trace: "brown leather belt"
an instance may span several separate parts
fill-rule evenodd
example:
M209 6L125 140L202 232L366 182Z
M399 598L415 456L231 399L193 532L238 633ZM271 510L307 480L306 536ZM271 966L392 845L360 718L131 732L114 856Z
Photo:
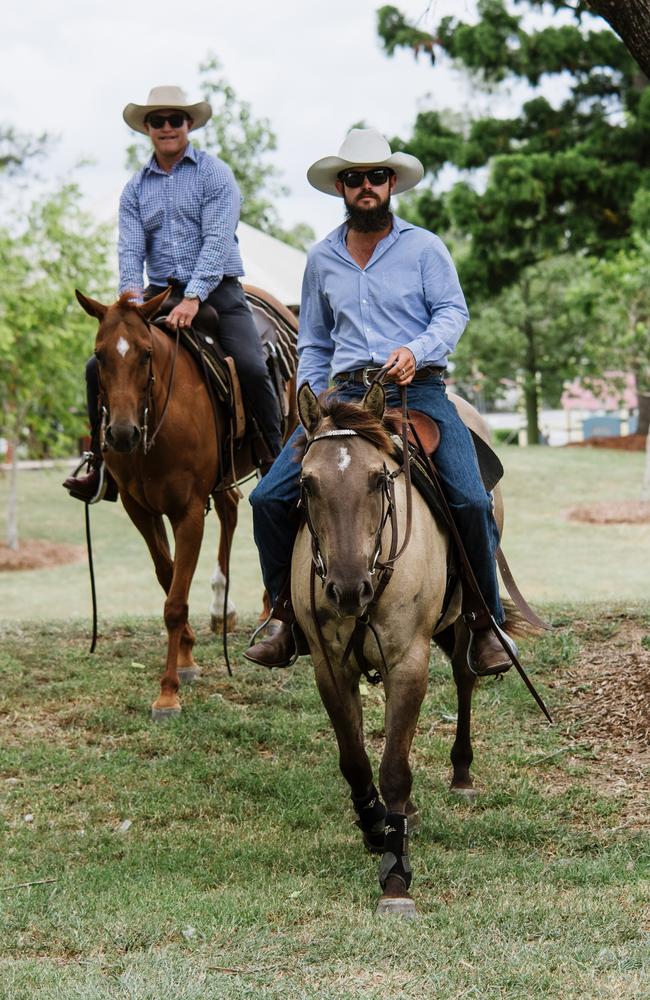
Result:
M367 367L345 372L340 372L333 376L336 383L348 381L369 387L372 380L382 368L382 366L367 366ZM417 370L412 381L422 381L431 376L445 376L447 369L444 367L430 366L426 366Z

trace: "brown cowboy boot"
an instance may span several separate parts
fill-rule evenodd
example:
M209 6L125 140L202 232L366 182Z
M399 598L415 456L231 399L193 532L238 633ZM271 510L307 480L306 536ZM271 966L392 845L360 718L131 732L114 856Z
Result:
M98 449L94 451L84 453L82 460L71 475L66 478L62 485L68 490L71 496L89 504L94 504L104 499L113 502L117 500L118 494L117 486L107 469ZM89 472L82 476L77 475L85 464Z
M289 576L273 606L270 619L266 627L264 638L248 648L243 655L250 661L270 668L291 666L299 656L309 654L310 650L303 633L296 621L291 602L291 581Z
M250 661L269 668L280 667L286 667L292 665L298 654L294 637L292 624L276 619L271 619L268 624L265 637L243 652L244 657Z
M497 636L491 628L474 631L468 654L471 658L474 672L480 676L501 674L509 670L512 664L511 659ZM514 654L518 654L516 644L500 630Z

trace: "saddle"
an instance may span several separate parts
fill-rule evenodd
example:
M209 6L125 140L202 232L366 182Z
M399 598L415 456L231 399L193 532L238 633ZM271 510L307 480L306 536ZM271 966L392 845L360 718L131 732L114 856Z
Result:
M210 304L202 303L191 327L180 330L180 341L192 356L203 374L213 399L222 405L229 419L228 447L224 447L226 465L234 465L233 445L242 446L245 441L250 441L258 464L266 460L266 449L254 420L246 414L234 358L225 354L219 341L219 315ZM295 374L297 366L297 319L290 310L268 293L252 286L243 286L261 340L267 366L276 395L281 416L282 431L285 436L290 415L289 382ZM164 322L165 317L181 299L173 291L156 318L156 323L170 336L174 336Z
M431 507L429 496L438 492L423 465L417 462L417 453L420 445L432 460L440 441L440 431L436 421L420 411L408 410L408 441L413 453L412 457L415 461L413 481ZM470 433L474 444L479 469L483 483L487 491L491 492L503 476L504 470L501 461L487 442L470 429ZM401 450L401 437L402 417L400 409L388 408L383 417L395 439L396 436Z

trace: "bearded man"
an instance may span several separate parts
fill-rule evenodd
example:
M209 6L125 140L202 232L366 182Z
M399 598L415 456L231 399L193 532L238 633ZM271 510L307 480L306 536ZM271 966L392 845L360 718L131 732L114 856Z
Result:
M482 483L471 435L447 396L444 380L447 362L470 318L451 256L439 237L392 214L390 197L414 187L423 178L423 165L412 155L392 152L387 140L373 128L350 130L337 156L321 158L308 169L307 179L319 191L344 199L346 221L310 250L304 275L298 341L298 386L307 381L316 394L327 389L331 376L339 399L360 402L372 376L384 365L388 370L387 405L400 406L400 388L408 386L408 405L437 421L442 434L435 461L448 501L485 600L497 624L502 625L505 615L499 598L495 559L499 538L490 496ZM285 596L297 526L290 516L299 494L300 467L294 446L300 427L286 444L269 473L251 494L255 540L258 547L264 582L273 605L275 620L265 636L244 654L249 660L270 667L287 666L295 654L292 616ZM474 659L477 670L495 672L511 662L491 628L474 633Z

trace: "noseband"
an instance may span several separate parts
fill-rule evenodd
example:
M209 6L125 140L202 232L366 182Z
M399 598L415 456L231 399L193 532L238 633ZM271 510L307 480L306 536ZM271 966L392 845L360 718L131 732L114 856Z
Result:
M176 330L176 336L172 364L165 402L162 409L161 414L151 438L149 438L149 413L152 408L153 388L156 378L154 373L153 362L154 341L152 326L142 315L141 320L145 323L151 341L147 379L140 431L142 436L142 445L145 456L151 450L160 431L171 399L174 381L175 370L179 347L180 333L180 326ZM107 426L110 419L110 414L108 406L104 401L106 396L101 380L101 372L98 365L98 377L102 415L100 428L101 440L105 443Z

